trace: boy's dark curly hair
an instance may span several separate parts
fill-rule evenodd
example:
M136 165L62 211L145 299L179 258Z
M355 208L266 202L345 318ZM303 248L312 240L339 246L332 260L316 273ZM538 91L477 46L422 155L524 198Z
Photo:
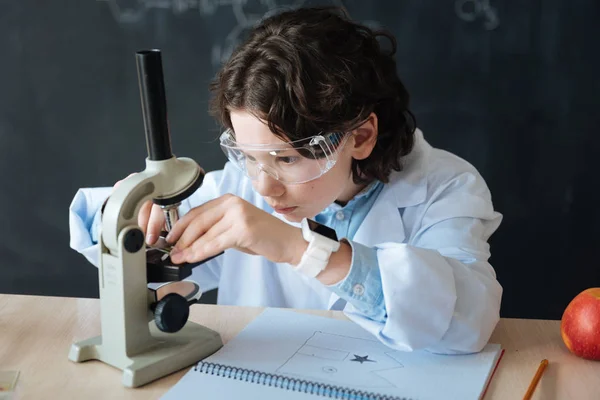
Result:
M278 14L265 19L251 31L249 38L232 54L211 84L213 95L210 108L212 114L224 127L231 128L230 110L245 110L265 121L273 133L285 140L296 140L327 132L351 131L360 125L373 112L378 116L378 136L376 145L370 156L363 160L353 160L352 169L354 183L366 183L376 179L387 183L391 170L402 170L401 157L411 152L414 142L415 118L408 108L409 94L398 77L394 58L396 43L393 36L385 32L374 31L368 27L351 21L345 13L335 7L303 8ZM385 52L378 41L378 36L386 36L392 43L392 52Z

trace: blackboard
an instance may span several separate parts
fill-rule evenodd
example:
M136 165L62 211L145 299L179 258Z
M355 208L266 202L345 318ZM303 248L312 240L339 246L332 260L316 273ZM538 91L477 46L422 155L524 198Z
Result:
M559 318L569 300L585 287L600 286L600 270L596 252L600 236L598 157L600 150L598 105L600 59L598 48L600 7L597 2L560 0L532 1L467 0L355 1L209 0L65 0L61 1L7 0L0 2L0 173L5 186L0 195L2 210L0 292L85 297L98 297L97 270L69 247L67 208L78 187L105 186L144 167L145 147L134 55L140 48L162 49L174 154L195 158L205 170L219 169L225 160L214 142L219 130L207 113L208 83L232 48L261 17L279 9L318 4L343 4L354 18L371 26L388 28L398 39L398 71L412 94L412 108L427 139L435 146L452 151L476 165L490 186L496 208L505 215L503 223L492 239L492 262L504 287L503 317Z

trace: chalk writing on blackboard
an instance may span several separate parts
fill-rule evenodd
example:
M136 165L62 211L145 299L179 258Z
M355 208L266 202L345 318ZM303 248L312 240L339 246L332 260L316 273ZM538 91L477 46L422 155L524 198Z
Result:
M235 23L223 40L219 40L213 44L211 52L211 61L214 67L218 67L229 58L235 48L239 43L244 34L264 18L276 12L300 7L305 4L306 0L165 0L96 0L107 3L116 21L122 24L134 24L141 21L150 9L168 10L177 15L192 11L198 12L201 16L213 16L219 8L229 6L235 19ZM382 28L377 21L361 21L366 25L374 29ZM330 0L326 3L337 6L343 7L343 0Z
M490 5L490 0L455 0L455 11L457 16L462 20L468 22L472 22L481 19L485 22L482 23L486 30L495 30L499 25L499 20L496 9Z

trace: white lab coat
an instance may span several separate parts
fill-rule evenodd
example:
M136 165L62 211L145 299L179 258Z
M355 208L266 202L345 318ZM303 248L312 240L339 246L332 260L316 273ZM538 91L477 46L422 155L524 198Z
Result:
M456 156L442 150L433 148L425 141L419 129L414 150L406 159L404 170L392 173L390 181L383 189L352 240L377 249L387 316L386 321L374 321L363 315L318 281L298 274L287 264L275 264L263 258L232 250L194 269L192 277L204 291L219 287L218 304L316 309L342 309L347 316L391 348L408 351L418 349L439 353L461 353L479 351L487 342L498 321L502 289L488 260L490 253L488 238L499 226L502 216L494 211L490 193L483 179L473 166ZM222 170L207 173L203 185L179 208L182 214L208 200L231 192L263 209L272 211L259 194L253 190L251 182L228 162ZM78 191L70 207L71 247L81 253L97 267L98 245L92 245L89 229L94 215L110 192L111 188L85 188Z

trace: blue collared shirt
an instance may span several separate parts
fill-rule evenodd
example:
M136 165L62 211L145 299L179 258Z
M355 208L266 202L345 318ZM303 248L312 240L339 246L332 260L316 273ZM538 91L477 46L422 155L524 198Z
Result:
M351 241L384 186L380 181L374 181L344 206L334 203L315 217L316 221L335 230L339 240L346 239L352 247L352 261L350 269L346 277L336 284L329 286L332 291L369 317L377 321L384 320L386 315L381 279L376 249Z

